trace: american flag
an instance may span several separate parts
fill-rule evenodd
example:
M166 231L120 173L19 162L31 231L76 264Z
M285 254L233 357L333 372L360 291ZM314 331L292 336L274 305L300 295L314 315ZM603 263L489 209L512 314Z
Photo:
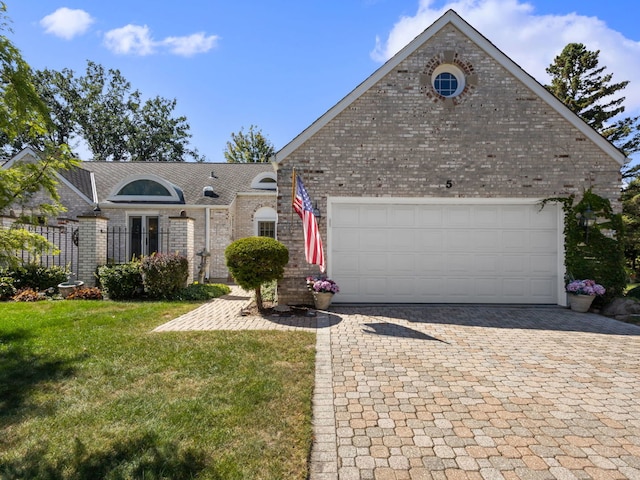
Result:
M305 254L307 262L311 264L319 265L320 270L323 274L326 270L322 242L316 218L313 212L312 203L300 176L294 174L295 178L295 192L293 200L293 207L300 217L302 219L305 245Z

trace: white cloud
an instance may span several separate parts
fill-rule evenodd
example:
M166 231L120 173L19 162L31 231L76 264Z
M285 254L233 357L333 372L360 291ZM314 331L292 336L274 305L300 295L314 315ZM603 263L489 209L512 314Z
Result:
M206 53L217 45L217 42L219 37L214 35L206 36L204 32L200 32L188 36L178 37L167 37L162 43L168 47L171 53L178 55L189 57L199 53Z
M123 27L108 31L104 36L104 43L107 48L117 54L129 54L143 56L151 54L155 52L155 43L152 38L148 27L129 24Z
M599 18L583 16L574 13L563 15L537 15L531 5L517 0L465 0L449 1L440 8L432 8L433 0L420 0L417 12L414 16L402 17L394 26L385 41L376 38L376 47L370 54L376 61L384 61L390 58L448 10L453 9L463 18L542 84L548 84L550 80L545 70L568 43L582 43L590 50L600 50L600 66L606 66L609 73L613 73L613 81L632 80L624 91L626 110L625 114L640 111L640 83L636 83L640 77L640 43L624 37L621 33L611 29Z
M189 57L199 53L205 53L215 47L217 43L218 37L214 35L206 36L204 32L196 33L188 36L176 37L168 37L163 40L157 41L153 39L149 27L129 24L123 27L108 31L104 36L104 44L108 49L117 54L145 56L156 53L162 49L166 49L172 54Z
M44 32L69 40L78 35L84 34L95 21L90 14L83 10L77 9L71 9L64 7L58 9L54 12L44 17L40 21L40 25L46 30Z

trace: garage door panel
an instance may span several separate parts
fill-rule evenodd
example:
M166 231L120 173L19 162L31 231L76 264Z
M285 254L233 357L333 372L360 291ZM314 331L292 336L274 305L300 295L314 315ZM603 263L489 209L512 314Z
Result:
M365 296L370 298L374 298L383 294L388 291L387 278L383 276L370 276L360 280L360 284L362 288L362 291Z
M500 275L501 263L499 255L493 254L485 255L487 254L480 254L473 257L474 268L472 269L474 273L481 275L493 275L494 277Z
M493 251L500 251L501 233L498 229L492 230L478 230L466 233L467 240L466 241L469 249L480 252Z
M359 204L354 198L354 204L334 204L331 210L331 274L342 287L336 302L478 303L557 303L558 287L558 208L547 208L541 216L537 205L513 205L381 204L375 205Z
M415 230L411 229L404 229L401 235L394 235L392 234L388 236L388 241L389 251L414 251Z
M453 274L466 273L468 274L470 270L474 268L474 261L475 257L470 254L450 254L445 257L447 271L453 273Z
M553 295L556 290L557 286L557 282L555 280L550 280L546 278L542 278L538 279L534 278L531 281L531 289L532 295L536 298L541 298L543 299L548 298Z
M413 253L407 254L399 253L397 254L389 254L389 264L393 274L405 275L410 273L413 274L415 267L415 257Z
M379 229L364 229L360 231L359 242L360 250L366 252L388 251L387 235L387 231Z
M484 228L482 227L494 227L500 224L500 212L499 207L495 206L485 206L481 207L477 207L474 212L471 225L474 227Z
M362 227L386 227L389 223L388 214L388 208L384 206L363 206L360 211L360 216L359 214L360 221L359 225Z
M360 238L361 232L354 228L336 228L334 231L334 243L336 247L333 252L337 252L342 250L351 251L355 248L360 248Z
M360 267L360 272L365 275L375 275L386 274L388 269L387 255L367 255L361 254L359 263Z
M540 230L536 231L530 231L530 249L537 252L539 251L546 252L553 251L554 253L557 249L557 237L554 231L547 230Z
M423 251L440 251L443 247L444 231L433 229L421 229L414 232L414 236L416 243L416 249Z
M470 243L469 238L469 232L457 229L450 229L445 232L446 244L442 246L449 251L462 252L460 253L469 251L473 247Z
M557 266L557 259L555 255L547 254L540 254L536 255L532 255L530 258L530 272L535 275L550 276L554 274L556 270Z
M509 254L501 256L502 262L502 275L518 275L525 276L530 270L530 263L529 258L522 255Z
M445 269L445 259L442 255L438 254L417 254L415 258L416 258L416 269L418 274L421 273L432 275L444 273Z
M504 230L502 233L502 244L501 244L503 251L510 252L527 252L529 249L529 232L525 230Z
M340 265L340 270L344 275L348 275L359 274L360 270L360 255L353 255L352 253L348 253L334 252L333 257L336 265Z
M471 223L471 206L452 206L450 207L445 207L444 214L444 222L445 226L452 227L468 227Z
M350 227L359 225L359 215L360 207L356 205L340 205L340 208L335 209L332 215L332 226L335 228Z
M389 216L389 225L393 227L411 227L413 228L416 222L416 210L414 206L396 206L396 208L393 208L391 213Z
M530 216L530 223L531 228L538 229L538 228L549 229L553 230L557 229L557 216L554 208L547 207L541 210L536 209Z

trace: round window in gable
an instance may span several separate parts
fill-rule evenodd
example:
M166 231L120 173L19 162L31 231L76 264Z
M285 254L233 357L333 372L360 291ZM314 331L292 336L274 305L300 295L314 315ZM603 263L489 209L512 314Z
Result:
M465 76L461 69L454 65L450 64L440 64L433 72L431 78L433 88L439 95L446 98L450 98L458 96L464 91L465 85Z

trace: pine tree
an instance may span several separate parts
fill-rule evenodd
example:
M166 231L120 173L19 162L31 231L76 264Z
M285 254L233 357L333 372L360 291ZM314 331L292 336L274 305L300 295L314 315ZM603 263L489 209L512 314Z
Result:
M628 156L640 150L640 117L630 117L615 120L625 111L624 103L625 97L617 95L628 85L629 81L612 83L613 73L606 73L606 66L599 66L599 51L589 51L582 43L569 43L546 70L552 77L551 85L545 87L588 124ZM624 176L631 176L635 174L638 167L626 171Z

